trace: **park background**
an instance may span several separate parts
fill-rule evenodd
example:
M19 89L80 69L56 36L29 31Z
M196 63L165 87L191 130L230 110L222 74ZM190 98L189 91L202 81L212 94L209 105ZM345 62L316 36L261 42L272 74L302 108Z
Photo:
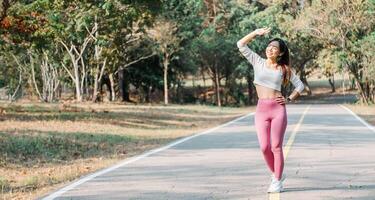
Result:
M271 34L257 38L248 45L264 58L264 51L268 40L278 36L287 42L291 55L291 64L306 87L301 97L296 103L343 103L370 123L375 124L375 59L374 0L258 0L104 0L100 1L40 0L0 0L0 198L5 199L32 199L43 195L79 177L180 138L218 125L254 110L257 101L253 80L253 68L239 52L235 42L256 28L271 27ZM282 88L286 96L293 90L293 85Z

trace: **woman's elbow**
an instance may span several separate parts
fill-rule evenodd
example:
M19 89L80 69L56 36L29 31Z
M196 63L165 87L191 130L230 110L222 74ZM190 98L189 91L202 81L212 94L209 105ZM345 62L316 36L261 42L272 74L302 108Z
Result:
M238 41L237 42L237 47L240 48L244 46L245 44L240 40Z
M304 91L305 87L303 83L297 87L296 90L300 95L303 91Z

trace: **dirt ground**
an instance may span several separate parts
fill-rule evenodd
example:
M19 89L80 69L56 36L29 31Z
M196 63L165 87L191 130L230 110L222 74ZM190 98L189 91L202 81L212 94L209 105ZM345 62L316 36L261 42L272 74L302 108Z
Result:
M352 104L343 104L346 106L354 112L365 120L370 124L374 126L375 126L375 105L365 106L366 105Z

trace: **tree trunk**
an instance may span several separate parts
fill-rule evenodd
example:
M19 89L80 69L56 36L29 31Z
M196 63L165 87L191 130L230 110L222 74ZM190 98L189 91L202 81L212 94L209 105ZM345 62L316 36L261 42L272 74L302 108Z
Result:
M195 100L197 96L195 85L195 79L193 75L192 80L192 84L193 96Z
M359 95L361 96L361 101L367 105L368 105L368 101L366 96L364 92L363 84L360 81L360 80L356 74L353 74L354 76L355 83L359 91Z
M147 89L147 91L145 91L146 93L145 99L146 103L151 103L151 98L152 90L152 86L148 86Z
M220 91L219 75L217 66L215 66L215 81L214 79L216 90L216 96L217 104L220 108L221 106Z
M364 84L364 87L365 95L368 99L369 100L371 101L370 88L370 86L368 78L366 77Z
M128 79L125 68L118 71L119 88L122 101L125 102L125 101L130 102L131 102L130 98L129 89L129 81L126 79Z
M116 98L114 87L115 82L114 84L114 82L113 73L111 73L109 74L110 86L110 91L111 101L115 101L115 96Z
M85 77L85 85L84 83L85 87L85 90L86 98L89 98L90 94L89 93L89 84L88 73Z
M72 43L70 48L69 50L68 46L62 41L59 42L64 46L70 57L73 67L73 73L65 66L63 62L61 63L64 68L67 72L71 78L75 85L75 91L76 99L78 102L82 102L81 90L80 85L80 81L79 66L78 62L80 58L81 57L76 58L75 54L74 49L76 49L74 45Z
M99 85L98 74L95 74L94 77L94 84L93 95L92 100L93 102L97 102L98 100L98 90L99 86L98 88Z
M78 65L75 65L74 68L75 80L73 81L75 81L76 97L76 98L78 102L82 102L82 98L81 93L79 74Z
M177 85L176 91L177 97L178 102L181 104L182 104L184 103L183 98L183 88L180 80L178 80Z
M370 84L370 99L372 103L375 103L375 84L374 86L375 81L373 79Z
M300 80L304 83L305 87L306 92L307 90L307 95L310 96L312 95L312 91L310 87L306 77L305 70L303 69L302 68L300 76Z
M252 83L253 81L251 76L248 76L246 77L247 81L248 97L248 104L251 105L252 105L253 101L253 94L254 92Z
M203 87L203 91L204 93L203 98L203 102L206 103L207 102L206 89L207 88L206 85L206 79L205 74L203 69L202 70Z
M328 80L331 87L331 93L334 93L335 91L335 86L334 75L331 75Z
M19 89L20 89L20 88L22 84L22 71L20 68L19 73L19 82L15 90L12 95L11 94L9 99L11 103L12 102L14 101Z
M164 62L163 60L164 76L164 104L167 105L168 105L168 84L167 80L168 81L167 77L168 73L169 57L168 53L165 53Z
M119 72L118 70L118 74L119 90L121 98L122 101L126 101L125 87L124 82L124 71L122 68Z
M106 58L105 58L102 66L100 68L100 64L98 62L97 67L95 70L94 77L94 88L92 100L93 102L97 102L98 98L98 92L99 84L101 84L106 64Z
M33 59L30 53L30 58L31 74L32 80L34 87L39 99L40 100L44 102L44 100L40 92L36 81L35 74L34 64Z
M87 97L85 93L84 86L85 80L87 75L86 71L86 67L84 63L83 57L82 56L80 60L81 62L81 66L80 64L81 70L80 90L81 94L82 97L80 98L84 99L84 97Z
M55 99L55 95L57 88L59 84L59 74L57 70L53 65L49 63L48 55L45 53L40 66L41 69L42 81L43 100L46 102L51 102Z
M367 106L368 104L367 98L364 92L362 84L356 79L355 82L357 86L357 87L359 90L359 95L360 93L362 103L365 103Z

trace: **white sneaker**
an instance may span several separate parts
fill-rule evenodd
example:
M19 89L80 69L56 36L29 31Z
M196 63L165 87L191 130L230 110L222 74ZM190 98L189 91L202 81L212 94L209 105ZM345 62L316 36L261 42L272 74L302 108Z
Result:
M276 180L272 182L271 183L267 191L269 193L279 193L284 191L282 184L282 183L281 179L280 181L278 180Z
M282 184L285 179L285 177L283 174L280 180L277 180L275 176L273 175L275 174L272 174L271 179L271 183L267 191L269 192L267 193L271 193L280 192L284 191Z

